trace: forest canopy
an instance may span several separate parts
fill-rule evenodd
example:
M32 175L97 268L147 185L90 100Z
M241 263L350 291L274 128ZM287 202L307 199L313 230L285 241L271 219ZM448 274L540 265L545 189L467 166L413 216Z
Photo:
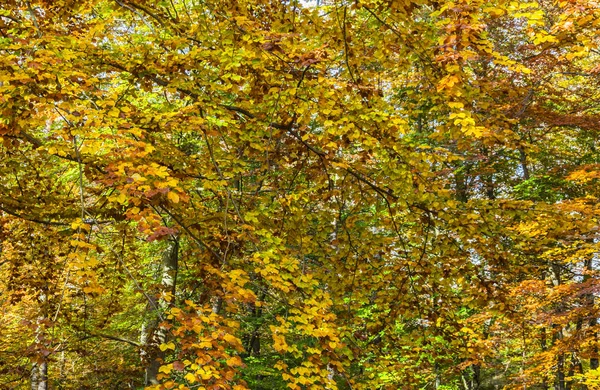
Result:
M599 389L600 217L600 3L594 0L316 0L4 0L0 14L0 389L229 389L233 390L534 389Z

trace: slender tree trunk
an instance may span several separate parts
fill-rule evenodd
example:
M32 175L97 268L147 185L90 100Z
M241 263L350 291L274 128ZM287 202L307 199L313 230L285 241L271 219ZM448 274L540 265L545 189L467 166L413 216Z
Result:
M31 386L31 390L38 390L39 380L39 367L37 363L33 363L32 365L30 378Z
M580 361L575 353L571 353L569 371L567 377L571 378L575 373L576 368L579 372L579 373L583 373L582 370L582 365ZM565 386L567 390L571 390L573 385L573 381L570 379L568 379Z
M598 336L597 332L594 332L593 336L595 340L594 346L592 349L592 355L590 358L590 369L593 370L598 369L600 366L599 361ZM587 272L583 280L585 282L590 279L590 274L593 270L593 261L591 258L586 261L585 268ZM594 300L594 294L586 294L586 305L593 314ZM590 328L594 328L597 324L597 319L595 313L588 323Z
M546 351L547 349L546 329L544 326L541 331L541 337L540 346L542 351ZM545 377L544 378L541 385L542 390L548 390L548 383Z
M456 169L454 174L456 193L456 199L462 202L466 202L468 199L467 190L468 192L467 185L467 178L464 171L467 167L463 166Z
M555 390L566 390L565 387L564 360L565 362L564 353L560 353L558 356L557 361L557 368L556 375Z
M564 371L565 361L565 357L564 353L560 352L557 356L557 361L555 379L554 390L565 390L565 376ZM553 285L556 287L562 284L561 277L561 272L559 264L552 264ZM553 325L553 329L557 329L553 335L553 344L554 344L563 338L563 329L557 325ZM562 309L559 305L559 310L563 310Z
M48 364L46 360L44 360L39 366L39 376L38 389L36 390L47 390L48 388Z
M476 364L473 364L466 369L461 373L461 377L465 390L478 390L480 387L480 365Z
M212 312L216 314L217 314L221 311L222 307L222 298L219 296L217 296L214 301L212 307Z
M169 302L163 299L157 299L153 296L149 296L150 301L147 305L147 319L141 328L140 342L142 349L140 353L140 357L146 366L145 371L145 385L150 385L159 384L156 378L165 353L159 349L159 346L167 341L167 334L166 330L159 327L159 325L162 313L168 308ZM179 244L177 239L173 239L170 246L165 252L162 262L161 289L164 294L170 295L171 299L175 297L178 268L178 260Z
M527 164L527 155L522 147L520 149L519 147L520 160L521 168L523 175L523 179L528 181L530 177L530 173Z
M474 364L473 366L472 364L473 375L472 386L473 390L477 390L480 388L481 384L480 375L481 377L481 366L478 364Z
M249 306L251 313L252 317L256 323L252 330L244 337L247 341L246 342L246 352L247 356L259 356L261 344L259 331L260 327L260 322L262 315L262 308L257 308L255 304L251 303Z
M60 357L59 374L59 380L61 384L67 383L66 382L66 362L65 351L63 350L62 349Z
M32 366L30 379L31 381L31 390L49 390L48 383L48 364L46 360L41 363L33 363Z
M592 352L594 354L593 355L590 359L590 369L594 370L600 368L599 355L598 340L597 333L593 334L595 335L596 342ZM594 327L597 323L597 319L593 318L590 322L590 327Z
M42 358L41 362L32 363L31 380L31 390L48 390L48 370L47 353L42 355ZM47 317L47 295L45 292L41 292L39 298L41 305L41 312L38 318L38 327L35 332L36 343L43 342L45 338L42 332L44 332L42 324Z
M574 374L574 370L575 364L573 360L574 358L574 354L571 355L571 360L568 373L567 374L567 378L572 377ZM567 380L565 384L565 390L571 390L572 381L571 380Z

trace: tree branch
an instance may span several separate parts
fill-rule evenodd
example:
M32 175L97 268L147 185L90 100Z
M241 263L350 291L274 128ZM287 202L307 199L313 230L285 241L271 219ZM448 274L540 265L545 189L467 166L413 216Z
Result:
M110 335L101 333L95 333L87 332L89 336L90 337L94 337L103 338L115 341L123 342L131 345L136 347L140 347L142 346L138 343L134 341L127 339L122 338L115 336Z
M46 225L61 226L69 226L69 223L41 220L36 218L25 216L9 209L8 209L2 205L0 205L0 210L8 214L18 218L32 222L38 223Z

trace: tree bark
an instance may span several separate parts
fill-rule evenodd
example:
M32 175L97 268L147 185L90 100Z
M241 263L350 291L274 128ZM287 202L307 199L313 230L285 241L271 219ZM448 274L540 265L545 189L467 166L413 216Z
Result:
M564 355L564 353L560 353L558 356L557 361L557 368L556 375L555 390L566 390L565 387L564 361L565 360Z
M594 346L592 349L592 355L590 358L590 369L593 370L600 368L599 356L598 341L598 336L597 332L593 332L593 336L595 340ZM585 268L587 272L583 279L584 283L589 280L590 274L593 270L593 261L591 258L586 261ZM593 309L594 307L594 294L587 294L585 298L586 300L586 305L591 312L594 313ZM597 318L595 314L592 314L592 316L588 323L590 328L594 328L597 324Z
M151 385L158 384L157 375L161 364L164 358L164 352L159 349L159 346L167 341L168 336L166 330L159 326L163 314L170 304L166 299L158 299L154 296L149 296L150 301L147 305L147 320L143 325L141 331L140 340L141 350L140 355L142 362L146 365L144 382L146 386ZM161 287L162 293L170 295L171 299L175 297L178 268L179 242L175 237L163 255L162 264Z
M527 155L523 148L521 148L523 147L519 148L520 160L521 168L523 175L523 179L525 180L529 180L530 178L530 173L527 164Z
M31 390L38 390L39 378L39 367L37 363L33 363L32 366L30 378L31 384Z
M39 366L39 377L38 390L47 390L48 388L48 365L47 361L44 360Z
M540 346L542 351L547 351L546 329L544 326L541 331L541 335ZM546 377L544 377L541 385L542 390L548 390L548 383Z
M35 363L32 364L31 374L30 379L31 377L31 390L48 390L48 366L47 361L44 360L41 364Z
M564 370L565 360L565 356L563 352L559 352L557 356L557 361L555 377L554 390L565 390L565 375ZM552 264L553 285L557 287L562 284L561 276L561 272L560 268L558 264ZM553 344L562 339L563 337L563 329L558 325L551 326L556 330L553 335ZM562 311L561 304L558 309Z

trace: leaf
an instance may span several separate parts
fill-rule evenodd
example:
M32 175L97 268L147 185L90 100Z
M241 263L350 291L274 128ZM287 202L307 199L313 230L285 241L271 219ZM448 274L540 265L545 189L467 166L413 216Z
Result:
M600 187L598 34L600 10L597 0L533 1L416 0L341 2L290 1L200 2L167 0L114 2L90 1L3 1L0 13L0 298L0 383L19 385L25 372L47 387L38 368L48 362L51 374L56 350L65 369L48 379L55 388L117 388L140 383L139 373L157 361L162 365L152 388L277 389L290 388L415 389L437 387L541 388L560 377L573 388L595 386L597 367Z
M237 356L233 356L235 357L228 358L226 362L228 366L233 367L242 366L242 362L240 358Z
M196 376L192 373L187 373L184 377L184 378L187 382L192 384L196 382Z
M172 191L169 191L167 194L168 199L172 201L174 203L179 203L180 198L178 194Z
M159 346L159 348L161 351L165 351L171 349L169 350L174 350L175 348L175 344L172 342L168 342L170 343L164 343Z
M169 364L165 365L161 365L159 369L159 373L160 372L164 373L169 375L173 368L173 366L172 364Z

